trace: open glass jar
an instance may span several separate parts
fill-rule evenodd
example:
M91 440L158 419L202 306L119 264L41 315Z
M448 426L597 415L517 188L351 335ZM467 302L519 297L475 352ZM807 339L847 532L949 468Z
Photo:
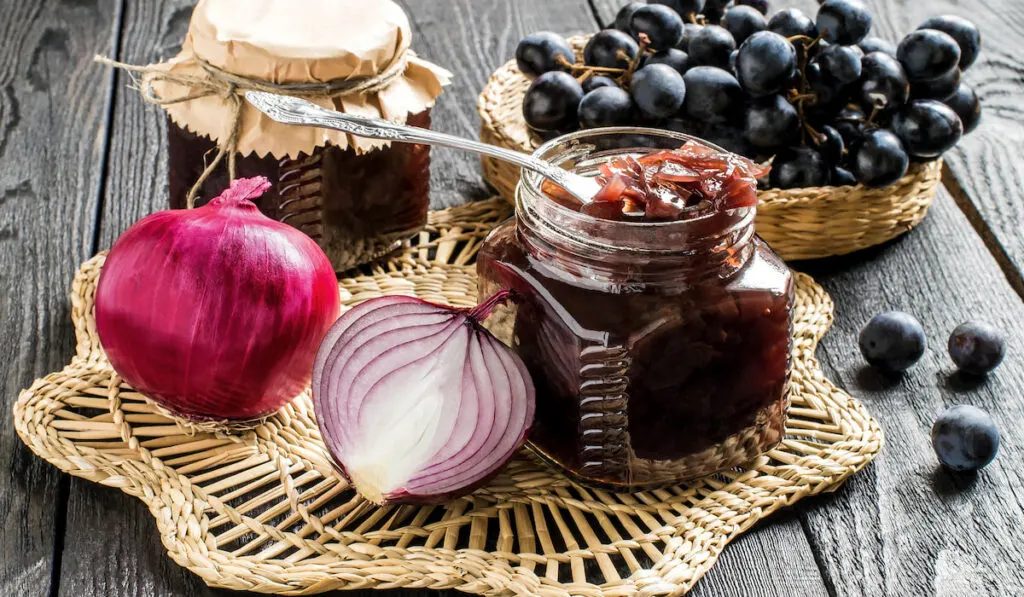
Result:
M754 208L733 209L687 220L642 223L601 220L561 206L541 192L542 177L526 171L516 193L516 217L500 226L488 237L478 256L479 291L481 298L511 288L517 300L490 317L488 326L522 356L537 386L536 420L530 439L533 449L580 481L622 489L668 485L745 463L777 444L783 436L791 361L793 285L791 270L753 233ZM643 154L697 140L671 131L621 128L578 132L551 140L534 154L586 175L614 156Z

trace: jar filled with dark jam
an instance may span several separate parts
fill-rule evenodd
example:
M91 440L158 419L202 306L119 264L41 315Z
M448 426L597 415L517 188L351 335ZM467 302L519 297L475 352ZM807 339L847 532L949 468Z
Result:
M786 265L753 233L756 194L754 178L736 166L743 159L678 133L637 129L601 129L570 134L548 142L534 154L586 175L604 176L605 189L624 184L607 165L636 170L633 180L658 200L637 203L628 189L612 211L604 205L569 205L562 196L550 194L541 176L525 172L517 191L516 217L497 228L487 239L478 256L479 291L482 298L510 288L517 300L492 316L488 327L520 353L537 387L536 419L530 439L532 449L579 481L620 490L669 485L751 461L781 441L787 407L792 339L793 277ZM702 161L699 168L661 163L658 153L685 145ZM741 188L746 199L731 203L734 191Z
M273 183L271 189L256 202L265 215L298 228L316 241L324 250L337 271L343 271L389 252L425 224L429 206L430 148L425 145L397 143L358 154L352 147L342 149L329 144L293 158L264 157L236 155L236 177L265 176ZM216 143L208 137L198 135L168 120L168 148L170 207L176 209L185 208L187 195L204 170L207 162L217 151ZM218 196L230 184L227 168L216 168L201 185L196 200L197 207ZM430 109L408 117L408 125L426 128L430 126Z

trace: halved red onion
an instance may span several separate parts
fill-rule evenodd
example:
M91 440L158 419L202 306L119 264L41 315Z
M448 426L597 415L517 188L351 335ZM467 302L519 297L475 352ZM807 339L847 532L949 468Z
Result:
M474 309L456 309L405 296L374 298L347 311L326 334L314 363L312 393L319 426L327 447L342 472L364 498L375 503L436 503L471 492L497 472L522 444L533 421L535 402L534 387L523 361L479 324L508 296L502 292Z

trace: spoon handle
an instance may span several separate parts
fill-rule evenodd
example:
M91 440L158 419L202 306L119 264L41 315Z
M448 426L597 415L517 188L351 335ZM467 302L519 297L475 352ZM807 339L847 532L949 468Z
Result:
M274 120L281 123L307 125L333 129L363 137L454 148L490 156L536 172L572 192L572 174L557 166L527 154L480 142L427 129L391 122L382 119L348 114L328 109L301 98L248 90L245 95L250 103Z

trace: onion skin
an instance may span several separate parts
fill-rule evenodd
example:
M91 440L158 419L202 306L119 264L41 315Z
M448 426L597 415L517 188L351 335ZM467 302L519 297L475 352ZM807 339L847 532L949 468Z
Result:
M198 209L160 211L137 222L114 243L101 272L95 300L97 333L114 370L132 386L169 411L191 420L249 420L270 414L300 394L309 382L317 346L340 312L339 290L332 265L316 243L298 230L262 215L252 201L271 186L264 177L236 180L224 194Z
M519 357L479 324L508 293L501 293L474 309L456 309L405 296L389 296L368 300L345 313L326 335L314 363L313 400L319 428L337 469L366 500L378 504L438 504L469 493L491 479L523 444L534 419L535 391L527 369Z

